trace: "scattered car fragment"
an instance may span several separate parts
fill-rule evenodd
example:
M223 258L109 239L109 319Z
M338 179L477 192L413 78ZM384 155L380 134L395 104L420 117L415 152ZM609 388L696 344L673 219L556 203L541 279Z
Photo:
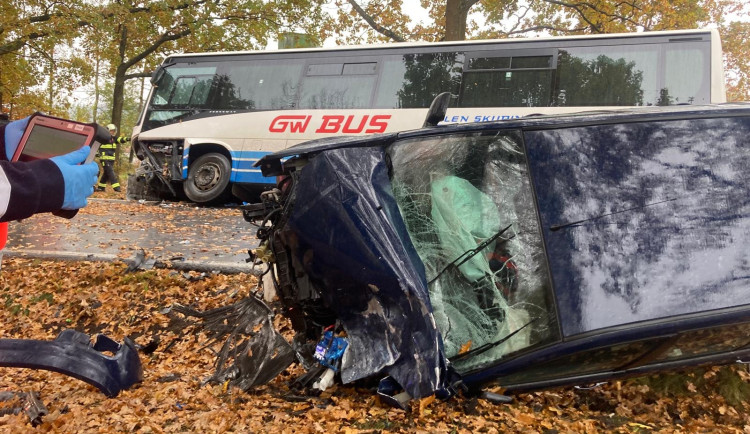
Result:
M2 407L0 410L0 416L7 414L19 414L23 412L29 419L29 422L35 427L42 423L42 418L48 414L48 410L42 401L40 400L38 392L33 391L17 392L4 391L0 393L0 403L2 403Z
M273 327L273 312L265 303L251 296L231 305L203 312L178 304L173 305L170 310L181 314L189 318L195 318L201 320L196 324L205 331L209 337L206 347L218 342L224 341L218 353L215 373L206 381L221 384L228 381L232 385L243 390L248 390L255 386L265 384L274 378L295 361L295 352L291 346Z
M92 345L90 335L70 329L62 331L53 341L14 339L0 339L0 367L11 367L41 369L57 372L79 379L94 386L107 396L111 397L143 380L142 367L135 344L126 337L121 345L104 335L98 335Z
M451 394L459 384L475 391L492 382L514 391L586 383L705 363L731 363L750 354L750 215L750 105L674 107L533 117L502 122L442 126L394 134L312 141L265 157L257 163L265 175L282 177L277 190L261 207L247 207L246 219L260 221L261 255L274 264L277 292L301 340L319 341L323 328L339 323L349 342L341 362L340 379L345 383L373 376L391 376L410 397Z

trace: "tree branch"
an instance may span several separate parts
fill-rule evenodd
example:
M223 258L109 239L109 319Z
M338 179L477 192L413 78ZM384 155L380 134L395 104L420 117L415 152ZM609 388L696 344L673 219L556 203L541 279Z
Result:
M480 1L481 0L462 0L460 7L461 7L462 12L468 12L470 8Z
M574 10L582 21L586 22L591 30L597 33L601 33L603 32L600 26L591 21L584 13L584 9L589 9L603 16L637 25L639 24L631 18L618 14L609 13L602 10L593 4L587 2L571 3L558 0L541 0L547 3L560 6ZM634 3L620 2L615 9L616 11L622 3L630 6L634 9L639 9Z
M167 42L177 40L181 38L185 37L192 33L190 29L186 29L181 32L173 34L169 33L169 32L162 34L162 36L150 46L137 55L132 58L126 62L123 62L127 70L128 69L142 60L147 57L158 49L162 45Z
M370 15L354 0L346 0L351 4L354 9L367 23L371 28L377 32L398 42L404 42L407 40L405 38L397 34L390 29L384 27L375 22L374 18Z
M35 32L24 36L19 37L15 39L0 46L0 56L14 52L19 50L27 44L28 42L54 34L54 32L41 32L39 33Z
M150 77L153 73L153 71L144 71L142 72L130 74L126 74L124 77L125 80L129 80L135 78L146 78Z

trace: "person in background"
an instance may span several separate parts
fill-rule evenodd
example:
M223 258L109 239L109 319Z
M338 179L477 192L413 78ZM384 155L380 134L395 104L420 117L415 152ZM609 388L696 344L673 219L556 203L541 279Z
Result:
M0 223L26 218L38 213L80 209L87 205L87 198L94 192L98 169L96 163L81 165L90 152L90 147L87 146L65 155L26 162L11 162L10 160L14 154L29 120L25 119L0 125Z
M107 126L111 136L109 143L101 143L98 153L99 158L102 165L102 173L98 183L97 191L104 191L108 182L116 192L120 192L121 189L118 177L114 170L114 165L116 158L118 147L131 139L131 138L117 135L117 127L112 123Z

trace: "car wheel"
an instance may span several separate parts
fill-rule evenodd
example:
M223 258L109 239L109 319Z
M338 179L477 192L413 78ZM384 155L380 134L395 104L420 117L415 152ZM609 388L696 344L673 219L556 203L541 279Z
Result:
M197 203L208 203L219 199L227 189L231 173L231 165L228 159L224 155L217 153L208 153L197 158L189 167L188 172L188 176L184 184L184 190L187 197L191 200Z

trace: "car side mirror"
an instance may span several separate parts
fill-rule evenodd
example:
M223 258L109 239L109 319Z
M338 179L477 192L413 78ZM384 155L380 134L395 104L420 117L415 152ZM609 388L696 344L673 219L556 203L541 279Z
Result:
M429 107L427 115L423 124L423 128L432 127L437 126L440 121L444 120L450 101L452 96L450 92L443 92L436 96Z

